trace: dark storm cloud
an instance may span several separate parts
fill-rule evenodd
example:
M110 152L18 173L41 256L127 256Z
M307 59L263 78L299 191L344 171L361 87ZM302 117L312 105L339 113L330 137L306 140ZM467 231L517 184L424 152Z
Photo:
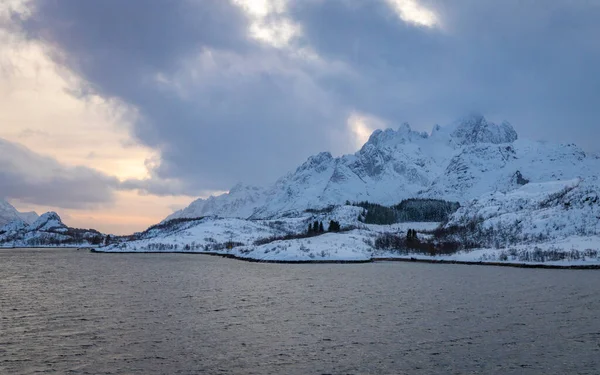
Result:
M320 62L312 62L281 50L259 44L248 37L248 21L238 8L223 0L184 1L60 0L39 0L37 10L24 26L31 37L40 39L55 47L55 57L89 82L91 90L126 101L140 110L140 120L134 125L135 136L141 142L161 151L161 162L153 168L153 180L127 183L155 193L169 193L170 185L160 180L180 180L178 188L190 193L206 189L226 189L239 180L257 183L269 182L312 153L336 147L330 135L342 133L346 116L353 109L379 116L394 124L408 120L424 130L437 122L449 122L466 111L479 110L496 119L509 119L524 137L577 142L588 149L599 150L593 139L600 136L598 103L600 99L600 22L600 6L591 1L421 1L437 13L443 27L425 28L405 23L382 1L339 0L317 1L290 1L290 16L303 27L303 35L292 47L311 47L324 59Z
M153 0L144 2L113 0L91 1L67 0L56 1L42 0L25 26L31 37L40 38L56 48L55 57L89 81L90 89L103 95L120 98L140 109L141 120L135 124L134 134L141 142L162 152L162 162L153 169L154 180L180 178L188 193L196 194L203 189L227 189L236 181L261 182L270 181L310 154L328 147L327 124L343 124L344 114L334 112L324 106L331 105L307 67L299 66L285 53L258 44L247 37L248 22L238 8L223 0L194 1L175 1ZM208 73L200 71L201 80L187 88L190 97L182 97L171 86L161 83L159 77L171 78L191 63L209 59L216 58L217 67ZM164 194L167 183L159 181L154 185L142 180L151 193Z
M459 1L425 1L421 2L436 11L441 21L441 28L417 28L402 22L381 2L354 1L350 7L345 0L305 5L296 1L295 15L305 27L308 42L322 55L346 61L358 70L364 79L352 91L345 81L335 87L358 108L397 122L403 119L422 124L437 121L448 121L473 108L512 121L525 136L534 138L547 137L562 141L566 136L588 148L598 148L589 141L588 134L600 135L597 103L600 98L600 44L595 42L600 36L600 4L588 1L481 1L463 0Z
M0 138L0 198L16 199L27 203L68 208L85 208L112 202L114 189L118 187L118 181L95 170L84 167L68 167L61 164L52 158L39 155L20 145L4 140Z

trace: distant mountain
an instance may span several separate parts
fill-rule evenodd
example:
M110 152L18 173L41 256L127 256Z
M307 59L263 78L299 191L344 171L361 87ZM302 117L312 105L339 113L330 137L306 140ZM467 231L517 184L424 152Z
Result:
M106 235L91 229L82 229L70 228L64 224L58 214L54 212L49 212L44 214L31 223L29 223L19 217L0 227L0 247L36 247L59 246L94 246L102 244L106 240Z
M30 212L22 213L20 212L5 200L0 199L0 227L5 225L15 220L22 220L28 223L32 223L37 220L38 216L35 212Z
M413 131L406 122L398 129L376 130L357 153L334 158L328 151L312 156L294 171L281 178L273 185L264 189L239 184L226 194L195 201L188 207L171 215L166 219L202 217L207 215L259 219L295 216L308 209L318 209L347 202L366 201L392 206L407 198L435 198L465 203L487 192L508 192L530 182L541 182L581 178L589 182L597 182L600 160L597 156L589 156L575 145L551 144L520 139L510 123L494 124L479 114L472 114L444 127L436 125L430 133Z

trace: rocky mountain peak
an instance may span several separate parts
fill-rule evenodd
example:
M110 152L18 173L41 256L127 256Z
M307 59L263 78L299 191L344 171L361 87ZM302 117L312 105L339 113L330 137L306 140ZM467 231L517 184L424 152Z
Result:
M473 113L455 122L452 126L453 130L451 136L455 142L461 145L484 143L500 144L505 143L512 143L518 139L518 135L510 123L505 121L498 125L485 119L484 116L478 113Z
M63 224L59 215L55 212L47 212L40 216L35 222L31 224L30 228L34 230L42 230L47 231L55 229L67 227Z
M425 132L418 132L413 130L409 124L405 122L396 130L390 128L383 130L375 130L371 135L361 150L366 150L374 148L389 147L393 147L407 143L419 139L425 139L430 136Z
M313 170L321 171L326 168L329 163L334 159L330 152L321 152L321 153L309 157L306 162L301 165L297 170L297 173L306 170Z

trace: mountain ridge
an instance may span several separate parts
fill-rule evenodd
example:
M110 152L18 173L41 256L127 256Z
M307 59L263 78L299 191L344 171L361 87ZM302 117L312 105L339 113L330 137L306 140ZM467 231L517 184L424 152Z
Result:
M408 198L434 198L452 201L466 202L490 191L508 191L519 187L523 181L540 182L555 180L579 178L597 181L596 171L600 169L600 161L574 145L552 144L521 139L508 121L497 124L489 121L481 114L473 113L445 126L435 125L430 133L413 131L408 123L404 123L397 129L375 130L366 142L356 153L334 157L328 152L322 152L310 157L293 171L283 176L269 187L261 188L239 184L229 192L219 196L196 200L188 207L172 214L167 219L196 217L210 215L256 219L292 216L308 209L317 209L350 201L367 201L390 206Z

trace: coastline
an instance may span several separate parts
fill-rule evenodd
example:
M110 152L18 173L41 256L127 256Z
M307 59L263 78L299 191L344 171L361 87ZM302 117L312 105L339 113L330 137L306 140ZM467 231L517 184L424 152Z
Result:
M600 269L600 264L588 265L573 265L567 264L563 265L536 263L524 263L502 262L470 261L447 260L439 259L407 258L378 257L373 259L374 262L404 262L421 263L444 264L471 265L504 267L521 268L556 269L589 270Z
M440 264L470 265L479 266L504 267L536 269L554 269L577 270L600 270L600 264L591 264L587 265L579 264L566 264L522 263L490 261L471 261L440 259L433 259L409 257L392 257L378 256L367 259L358 259L354 260L350 259L310 260L292 260L260 259L246 257L242 257L232 254L213 252L175 251L125 251L119 252L98 250L97 248L89 247L0 247L0 250L31 249L44 250L80 250L98 254L179 254L202 255L214 256L224 258L253 263L288 264L359 264L385 262L419 263Z
M260 259L236 256L232 254L212 252L172 251L134 251L106 252L91 248L89 252L101 254L181 254L204 255L220 257L253 263L263 263L286 264L346 264L355 263L359 264L366 263L373 263L375 259L347 260L284 260Z
M64 249L85 250L91 250L95 247L89 246L90 247L74 246L26 246L28 247L18 246L10 247L0 246L0 250L22 249Z
M560 265L554 264L532 263L497 262L475 261L466 261L435 259L429 259L417 258L375 257L363 260L283 260L261 259L242 257L231 254L212 252L197 252L167 251L163 252L151 251L135 251L109 252L103 251L93 248L83 248L80 250L89 250L93 253L104 254L186 254L214 256L242 261L253 263L294 264L360 264L382 262L426 263L433 264L450 264L465 265L488 266L536 269L554 269L577 270L593 270L600 269L600 264L590 265L574 265L570 264Z

